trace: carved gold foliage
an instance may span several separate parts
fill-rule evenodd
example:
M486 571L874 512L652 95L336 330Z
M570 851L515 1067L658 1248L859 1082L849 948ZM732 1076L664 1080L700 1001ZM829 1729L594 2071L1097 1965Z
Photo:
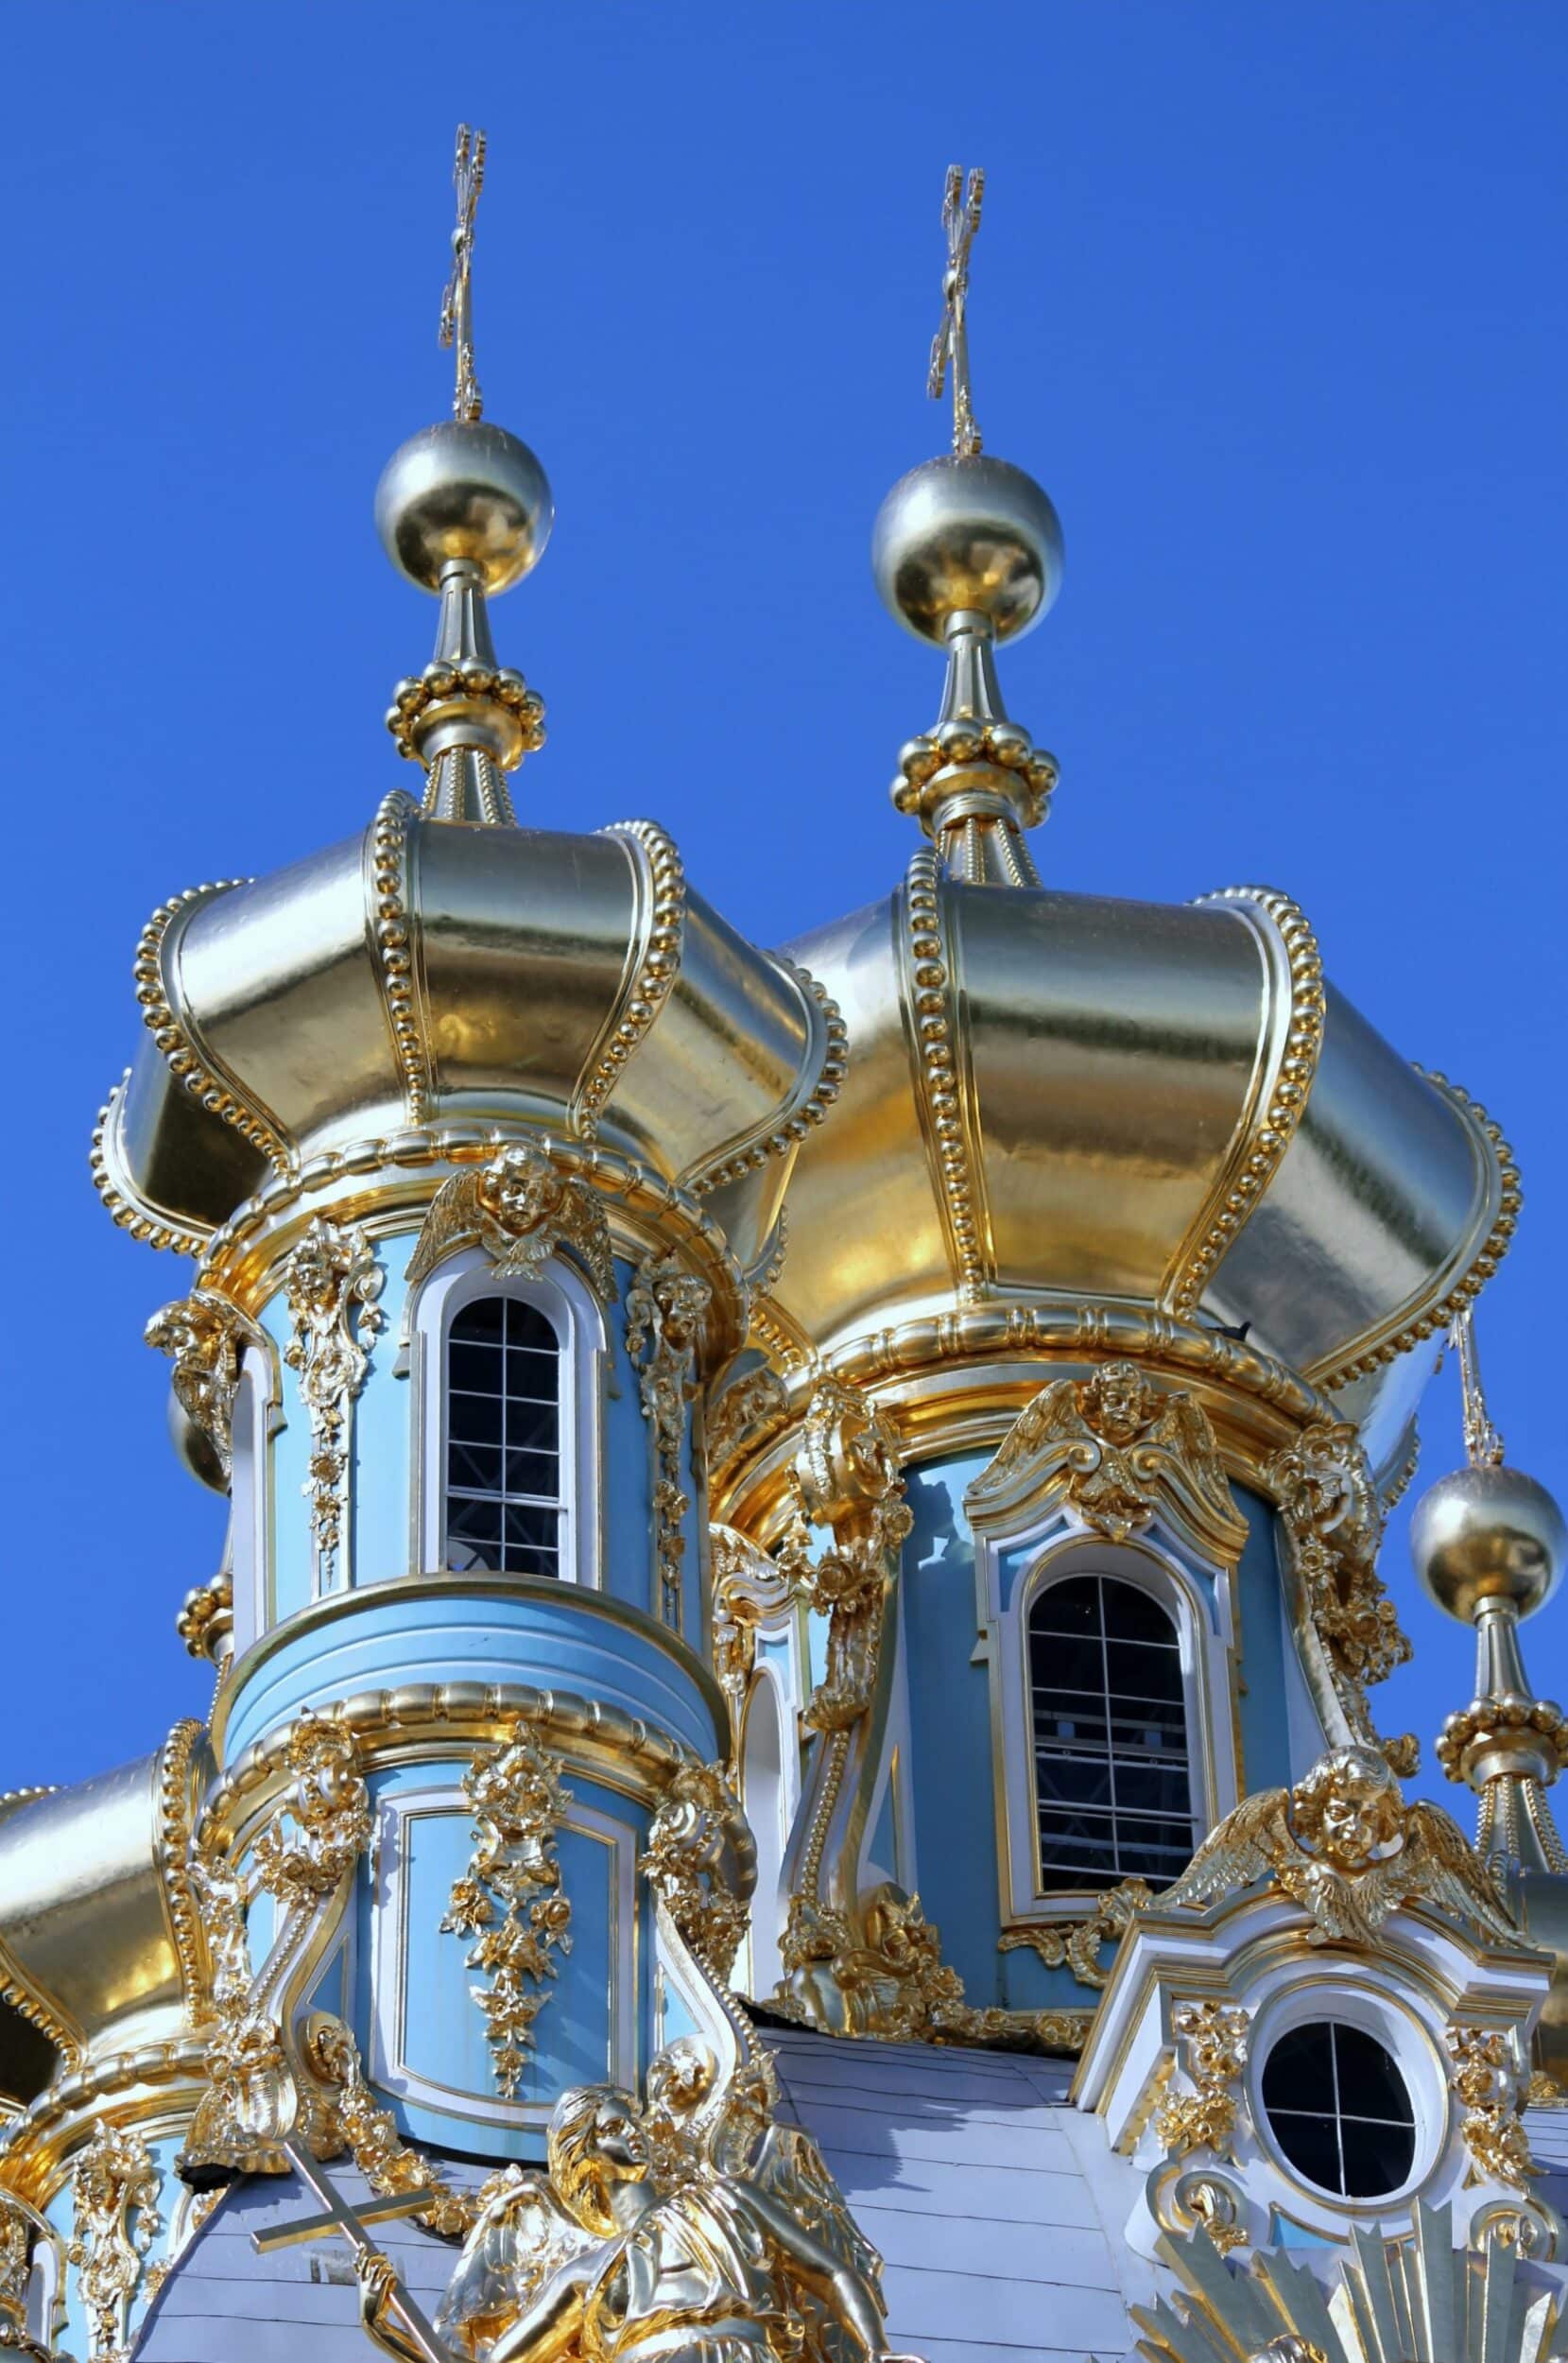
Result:
M789 1605L794 1593L788 1578L765 1551L732 1528L719 1525L710 1528L714 1612L713 1651L715 1670L729 1703L732 1749L738 1751L742 1714L754 1663L758 1625L781 1614Z
M171 1385L176 1398L191 1423L206 1440L227 1477L232 1472L233 1411L238 1390L240 1358L250 1326L234 1305L215 1291L198 1288L186 1298L168 1302L150 1318L144 1332L146 1343L172 1358Z
M897 1433L890 1420L856 1388L831 1377L819 1380L811 1398L792 1476L802 1529L780 1546L779 1561L813 1610L829 1617L826 1672L804 1711L808 1726L824 1733L841 1732L858 1720L870 1703L879 1662L886 1599L896 1573L898 1551L912 1524L900 1472ZM806 1525L830 1526L834 1544L813 1560L803 1529Z
M1342 1942L1375 1947L1378 1931L1396 1908L1416 1903L1443 1911L1472 1930L1483 1943L1517 1951L1522 1935L1504 1908L1486 1866L1449 1815L1422 1800L1407 1805L1386 1757L1372 1749L1344 1746L1325 1754L1292 1790L1274 1788L1244 1801L1212 1833L1181 1877L1156 1900L1161 1911L1239 1891L1265 1876L1312 1916L1308 1943Z
M667 2046L650 2064L642 2096L607 2083L570 2088L551 2115L545 2174L513 2165L491 2177L477 2194L470 2234L436 2319L439 2334L455 2355L504 2352L523 2363L591 2350L605 2362L648 2354L721 2356L724 2363L841 2363L845 2355L881 2356L886 2349L880 2259L856 2224L814 2140L801 2129L776 2122L777 2086L765 2057L751 2058L722 2078L713 2051L690 2036ZM594 2305L594 2291L616 2289L614 2312ZM382 2326L372 2303L371 2336Z
M887 2040L969 2044L1032 2042L1043 2047L1063 2047L1084 2037L1076 2013L1021 2011L971 2006L959 1974L941 1959L939 1927L926 1920L920 1899L887 1881L868 1892L853 1917L793 1897L782 1949L787 1978L769 2005L781 2014L831 2032Z
M1470 2158L1466 2185L1488 2180L1505 2182L1524 2191L1540 2169L1533 2160L1523 2114L1529 2094L1530 2077L1512 2038L1504 2031L1456 2024L1445 2029L1445 2042L1451 2057L1450 2082L1464 2113L1461 2130Z
M743 1443L760 1443L783 1423L786 1409L786 1392L783 1382L771 1367L765 1364L742 1374L727 1387L708 1417L706 1434L709 1467L719 1469L737 1454Z
M1452 2209L1417 2203L1407 2231L1383 2240L1363 2232L1316 2274L1284 2250L1259 2251L1243 2269L1228 2269L1215 2255L1210 2232L1202 2228L1160 2239L1160 2256L1181 2285L1172 2297L1128 2308L1142 2363L1209 2363L1219 2354L1255 2363L1547 2363L1558 2355L1565 2298L1560 2279L1541 2276L1499 2237L1482 2237L1455 2252Z
M430 1205L408 1270L407 1286L417 1287L444 1258L465 1247L479 1245L492 1257L499 1277L535 1277L555 1253L565 1252L579 1266L602 1303L611 1303L616 1294L609 1228L600 1199L589 1182L561 1172L544 1147L519 1142L502 1148L484 1164L466 1168L444 1182Z
M289 1257L284 1271L285 1297L293 1331L283 1359L297 1372L311 1428L309 1473L302 1489L310 1505L313 1540L319 1574L328 1579L340 1546L350 1465L349 1426L351 1408L369 1373L370 1342L386 1323L377 1302L385 1280L372 1247L361 1229L316 1217Z
M1322 1644L1353 1728L1369 1740L1372 1735L1364 1696L1366 1685L1383 1680L1413 1652L1375 1570L1385 1514L1355 1427L1349 1422L1318 1421L1265 1464L1262 1480L1277 1501L1311 1619Z
M1157 2132L1168 2156L1180 2158L1198 2148L1207 2148L1219 2160L1233 2160L1233 2140L1238 2119L1238 2103L1233 2088L1243 2074L1248 2057L1248 2015L1244 2009L1210 2000L1178 2002L1173 2014L1173 2029L1180 2047L1181 2062L1194 2089L1168 2096L1157 2118Z
M1091 1913L1084 1920L1036 1924L1005 1931L998 1941L998 1951L1032 1949L1048 1968L1069 1966L1078 1984L1100 1992L1107 1984L1110 1971L1100 1966L1099 1954L1103 1944L1119 1939L1138 1912L1151 1902L1151 1890L1144 1880L1134 1877L1101 1894Z
M1213 1556L1229 1563L1238 1556L1247 1533L1230 1493L1213 1429L1200 1406L1185 1390L1156 1384L1128 1359L1110 1362L1086 1380L1060 1379L1044 1388L1021 1413L989 1466L969 1489L967 1502L973 1516L993 1516L1060 1486L1072 1509L1084 1523L1116 1544L1146 1530L1162 1510L1174 1514Z
M378 2105L369 2090L352 2032L340 2020L320 2012L313 2016L306 2027L302 2053L310 2073L331 2095L333 2130L378 2197L391 2198L425 2189L435 2193L432 2204L414 2217L426 2229L445 2238L463 2238L473 2226L482 2195L457 2191L436 2163L402 2142L391 2111Z
M707 1283L686 1269L677 1255L670 1254L644 1261L628 1294L627 1346L630 1360L639 1371L643 1415L649 1423L656 1473L653 1494L660 1613L662 1620L679 1632L682 1622L683 1522L691 1504L681 1484L681 1452L689 1406L698 1392L698 1366L712 1292Z
M144 2278L146 2257L163 2224L157 2208L160 2176L144 2138L133 2129L115 2125L100 2115L73 2174L73 2231L65 2254L78 2272L78 2291L87 2318L89 2363L127 2363L129 2354L129 2314Z
M691 1952L719 1986L727 1984L748 1917L747 1906L729 1882L725 1866L732 1831L742 1820L740 1806L723 1768L691 1763L679 1767L651 1821L646 1848L637 1866L661 1898Z
M32 2277L33 2247L43 2229L28 2210L9 2194L0 2192L0 2350L26 2354L41 2363L51 2363L50 2349L33 2338L27 2331L27 2307Z
M555 1764L531 1736L520 1729L510 1741L477 1751L461 1785L474 1816L474 1849L467 1871L454 1883L440 1930L474 1940L464 1960L481 1975L470 1992L484 2015L497 2090L508 2099L514 2098L532 2047L532 2028L558 1974L556 1956L571 1952L571 1904L562 1891L555 1835L570 1801Z

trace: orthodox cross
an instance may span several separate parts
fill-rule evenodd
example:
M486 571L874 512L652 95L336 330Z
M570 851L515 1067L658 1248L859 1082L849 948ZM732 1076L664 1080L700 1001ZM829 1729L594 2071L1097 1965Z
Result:
M483 183L487 136L482 129L473 134L465 123L457 130L454 173L457 205L457 224L452 235L453 266L443 296L439 338L442 348L456 347L457 378L454 414L460 422L476 423L482 416L482 397L474 371L472 316L471 271L474 216Z
M983 448L972 407L966 319L966 306L971 247L980 225L984 185L984 171L973 168L966 178L963 167L955 164L947 170L942 215L949 254L943 285L944 315L932 345L927 390L932 400L940 399L951 369L954 413L953 450L957 457L977 456Z
M299 2142L286 2138L282 2145L298 2175L321 2206L322 2214L296 2219L252 2234L252 2243L259 2254L333 2235L346 2239L359 2261L377 2260L386 2279L387 2303L405 2326L412 2348L428 2363L454 2363L450 2352L442 2345L420 2306L396 2277L389 2262L370 2237L365 2226L408 2216L433 2204L437 2195L428 2188L369 2201L357 2209L345 2199L318 2163Z

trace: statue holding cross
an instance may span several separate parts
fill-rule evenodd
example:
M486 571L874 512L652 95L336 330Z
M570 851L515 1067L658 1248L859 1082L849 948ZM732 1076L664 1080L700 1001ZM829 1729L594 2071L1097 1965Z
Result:
M954 409L953 453L958 457L974 457L981 452L982 444L972 404L966 318L970 252L980 224L985 182L984 171L972 168L966 178L963 166L953 165L948 168L944 191L943 218L949 258L943 283L944 314L932 346L927 390L931 398L939 401L950 371Z

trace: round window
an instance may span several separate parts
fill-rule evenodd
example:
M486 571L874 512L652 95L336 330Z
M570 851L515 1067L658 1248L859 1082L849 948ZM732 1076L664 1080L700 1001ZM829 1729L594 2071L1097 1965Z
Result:
M1367 2199L1387 2196L1404 2186L1414 2165L1416 2131L1410 2094L1393 2059L1379 2042L1360 2028L1337 2022L1312 2022L1283 2035L1269 2053L1262 2076L1262 2100L1275 2140L1284 2156L1302 2178L1324 2191L1345 2198Z

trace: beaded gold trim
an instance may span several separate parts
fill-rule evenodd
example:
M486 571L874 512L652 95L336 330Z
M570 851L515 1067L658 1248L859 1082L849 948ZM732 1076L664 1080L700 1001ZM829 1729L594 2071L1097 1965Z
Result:
M206 884L174 897L155 910L142 932L133 967L133 979L144 1020L172 1072L199 1102L262 1151L280 1172L289 1169L291 1151L267 1115L241 1096L237 1084L223 1077L198 1053L187 1029L169 1000L164 971L164 952L171 928L182 929L196 910L217 897L252 882L247 878Z

